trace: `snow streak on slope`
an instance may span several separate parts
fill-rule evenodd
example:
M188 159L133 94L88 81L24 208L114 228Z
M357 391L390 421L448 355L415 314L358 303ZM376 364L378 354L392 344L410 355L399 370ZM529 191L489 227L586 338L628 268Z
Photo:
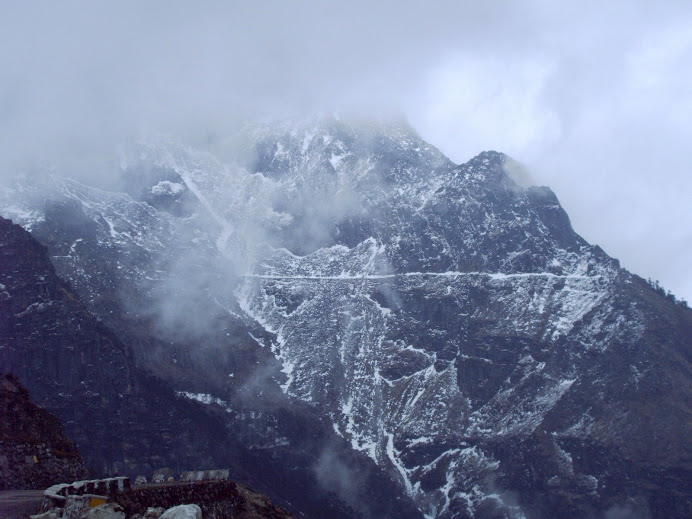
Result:
M605 349L614 335L639 332L634 325L609 320L613 286L619 273L616 263L574 234L555 196L545 188L521 188L504 173L504 155L486 152L464 165L456 167L404 125L366 126L331 120L269 127L251 126L228 141L229 149L244 148L251 161L224 162L219 156L160 139L144 143L135 158L124 162L127 175L152 174L143 192L169 204L158 206L139 192L111 193L56 178L51 202L58 208L69 207L69 219L83 218L82 226L62 244L55 264L101 312L111 311L100 284L116 281L142 298L142 308L171 296L190 280L202 275L204 298L246 323L255 321L274 336L270 347L283 366L282 390L314 407L355 448L389 470L429 517L453 517L460 509L471 515L484 500L503 502L503 494L488 484L501 462L482 442L533 434L580 382L579 358ZM28 228L55 220L55 209L38 193L10 191L3 198L4 215L14 215ZM114 261L112 271L95 273L89 258L106 255ZM204 391L185 391L187 397L217 403L225 400ZM186 195L190 201L181 216L168 208ZM582 434L590 424L570 424L573 434ZM521 512L505 502L509 515L521 518Z
M411 272L385 275L356 270L355 266L376 264L371 257L387 253L373 238L352 250L341 247L331 250L328 276L315 274L312 255L294 259L285 276L272 266L267 269L271 274L260 273L246 276L238 294L243 309L276 335L276 354L283 361L287 375L284 391L318 407L333 420L335 429L351 440L354 446L382 464L391 464L410 493L443 515L455 493L498 463L479 453L472 472L457 457L466 444L462 439L531 433L575 380L546 372L545 363L535 362L527 350L514 352L518 362L495 396L481 406L475 405L458 385L463 358L478 356L467 330L480 320L489 335L511 334L529 341L551 341L565 333L605 297L608 283L601 276L557 275L550 273L493 274L476 272ZM425 465L406 465L422 442L451 447ZM447 484L431 493L421 490L422 479L446 466ZM473 308L472 295L481 291L497 303L487 309ZM436 316L434 328L430 327L431 305L444 305L445 320ZM281 265L287 260L280 254ZM522 393L531 384L532 390Z

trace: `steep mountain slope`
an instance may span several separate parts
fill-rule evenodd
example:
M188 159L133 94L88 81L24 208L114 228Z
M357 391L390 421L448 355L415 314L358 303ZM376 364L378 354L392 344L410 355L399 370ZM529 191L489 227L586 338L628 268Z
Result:
M368 124L328 120L249 127L226 141L212 143L207 151L196 151L166 140L149 141L124 161L121 192L105 192L70 180L53 178L49 190L30 188L26 180L5 191L2 213L16 218L49 248L60 275L69 279L90 309L134 348L134 358L192 398L235 408L245 395L270 393L286 407L302 406L324 419L338 436L391 475L427 517L597 517L622 510L662 517L684 517L692 512L689 482L692 478L692 313L663 297L576 234L554 194L547 188L520 186L512 178L517 165L501 153L487 152L458 167L403 124ZM352 482L361 476L350 463L337 471L317 471L322 482L353 504ZM252 439L257 430L239 423L241 441Z
M178 395L166 384L135 366L129 349L101 322L90 314L70 286L58 278L48 258L47 250L19 226L0 217L0 285L3 294L0 303L0 365L3 371L15 373L31 392L37 402L62 420L67 436L78 445L92 476L122 474L133 476L166 467L178 473L184 470L227 466L233 478L261 491L300 514L315 516L323 512L335 517L353 517L356 513L327 486L317 482L320 466L328 462L351 468L364 476L362 494L362 507L402 517L420 517L413 506L369 459L349 451L333 432L307 409L283 404L280 390L273 395L265 383L266 394L257 394L250 386L230 404L207 396L190 393Z

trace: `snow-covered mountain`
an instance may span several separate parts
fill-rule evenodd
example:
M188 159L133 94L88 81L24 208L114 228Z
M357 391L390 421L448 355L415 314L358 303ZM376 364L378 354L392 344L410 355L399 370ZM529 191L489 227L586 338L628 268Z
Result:
M522 185L514 180L518 165L503 153L485 152L457 167L404 123L367 123L328 118L245 127L237 134L195 150L163 137L146 141L122 158L120 189L105 191L67 178L48 177L42 187L24 178L3 189L0 213L31 231L49 249L58 274L70 282L89 309L133 348L135 359L189 398L236 413L247 443L265 449L290 448L292 437L273 428L278 408L307 409L331 428L335 437L374 462L427 517L598 517L613 513L651 514L655 517L683 517L692 511L692 312L662 295L573 232L568 217L549 188ZM362 496L358 471L323 454L315 470L318 480L352 507ZM388 516L363 506L362 515ZM243 415L250 394L254 408Z

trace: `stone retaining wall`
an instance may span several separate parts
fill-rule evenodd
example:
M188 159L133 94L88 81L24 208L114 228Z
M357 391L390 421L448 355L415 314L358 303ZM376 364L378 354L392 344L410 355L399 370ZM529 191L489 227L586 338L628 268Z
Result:
M21 489L38 489L45 488L57 481L71 481L87 477L86 469L77 449L73 442L64 435L61 423L55 416L31 402L28 391L23 387L16 376L9 374L0 374L0 490ZM0 371L6 366L0 365Z
M199 505L202 510L204 518L225 517L232 517L241 509L243 501L235 483L227 480L220 481L207 481L188 483L176 483L136 488L114 494L111 499L123 507L128 517L138 514L145 514L147 507L160 507L166 509L181 504L193 503Z
M142 517L150 507L168 509L174 506L184 504L197 504L202 510L204 519L226 519L232 517L243 519L255 518L276 519L290 519L292 516L272 503L265 497L226 479L211 481L179 482L148 485L132 488L128 477L119 477L98 480L78 481L71 484L61 484L52 486L45 491L41 509L42 513L59 507L62 519L77 519L85 508L93 507L106 502L118 504L123 508L128 518ZM226 470L189 472L190 477L224 477Z
M85 473L84 465L80 457L70 455L64 456L56 455L47 443L36 443L20 442L12 440L0 440L0 490L11 489L37 489L44 488L56 481L68 481L84 477Z
M179 481L184 482L213 481L224 480L229 480L229 469L216 469L214 470L186 471L180 475Z

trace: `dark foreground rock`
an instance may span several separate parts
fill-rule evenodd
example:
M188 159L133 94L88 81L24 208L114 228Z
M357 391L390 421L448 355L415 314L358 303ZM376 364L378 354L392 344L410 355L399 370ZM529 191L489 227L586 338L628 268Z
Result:
M58 481L82 479L86 476L86 467L74 443L64 435L62 425L58 419L50 413L34 404L30 401L28 392L13 375L5 374L0 377L0 456L0 490L15 489L42 489Z

